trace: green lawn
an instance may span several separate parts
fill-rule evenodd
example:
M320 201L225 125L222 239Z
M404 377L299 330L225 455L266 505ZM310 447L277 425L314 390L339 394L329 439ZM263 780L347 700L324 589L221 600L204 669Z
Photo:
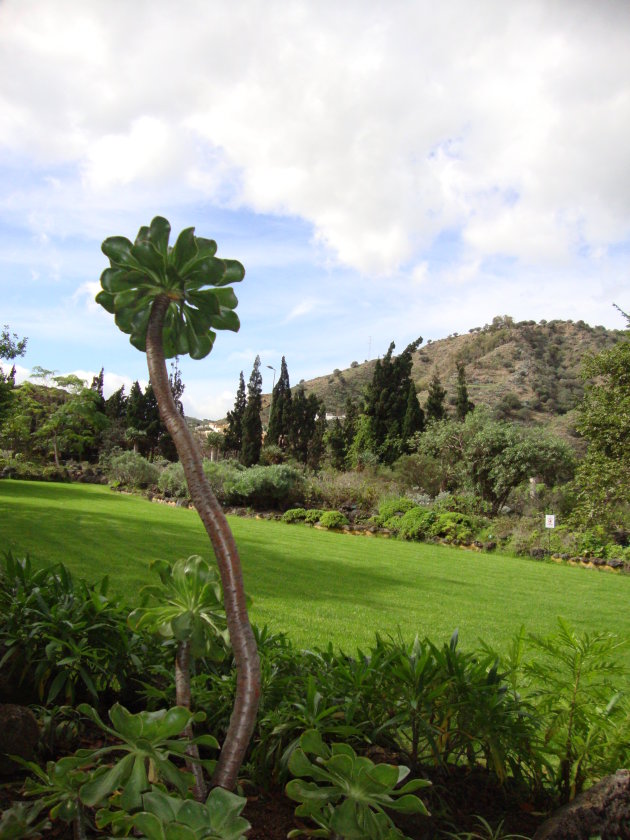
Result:
M406 636L427 635L436 641L448 638L457 626L464 646L475 646L479 637L499 647L523 624L535 632L552 631L560 614L581 630L611 630L625 638L630 636L630 577L498 555L486 555L458 549L331 533L302 526L232 517L231 522L243 562L246 589L254 601L252 620L287 632L300 646L323 645L329 640L349 651L368 644L376 631L390 632L399 627ZM132 605L141 586L153 577L146 569L152 559L162 557L172 560L194 553L209 554L209 543L195 511L153 504L139 497L118 494L99 486L51 484L5 480L0 481L0 549L10 548L19 554L28 552L37 563L62 561L76 574L93 580L109 573L113 587Z

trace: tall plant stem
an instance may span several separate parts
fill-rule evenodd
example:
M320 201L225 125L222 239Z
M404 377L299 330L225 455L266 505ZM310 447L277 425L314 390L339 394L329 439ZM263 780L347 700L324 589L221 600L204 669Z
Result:
M177 647L175 666L176 704L190 709L191 703L190 656L190 641L180 641ZM189 743L186 749L187 758L186 762L188 770L194 775L194 795L196 800L200 802L206 801L206 790L202 767L199 762L199 752L196 744ZM190 739L194 737L192 722L188 722L184 730L184 735Z
M160 295L153 304L146 337L146 352L150 379L158 404L161 417L173 440L185 474L191 498L209 536L216 558L222 583L227 623L236 666L237 680L235 701L228 729L212 780L212 785L230 789L235 786L239 769L254 729L260 694L260 664L255 640L248 616L240 560L231 529L203 471L201 453L184 419L178 411L170 389L162 339L164 317L171 300L165 295Z

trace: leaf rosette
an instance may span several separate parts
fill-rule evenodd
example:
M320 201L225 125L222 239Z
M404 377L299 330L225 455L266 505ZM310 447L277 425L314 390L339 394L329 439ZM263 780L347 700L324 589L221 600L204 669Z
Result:
M171 226L165 218L156 216L149 225L141 227L134 243L122 236L109 237L102 243L102 250L110 262L110 267L104 270L100 279L102 290L96 295L96 301L115 317L116 324L123 332L130 335L130 342L139 350L146 352L146 334L153 304L158 297L168 297L169 303L165 316L162 338L165 358L188 354L195 359L202 359L210 353L218 330L238 331L240 323L235 311L238 302L235 293L228 285L242 280L246 273L240 261L216 258L217 244L212 240L195 236L193 227L183 229L173 246L168 246Z

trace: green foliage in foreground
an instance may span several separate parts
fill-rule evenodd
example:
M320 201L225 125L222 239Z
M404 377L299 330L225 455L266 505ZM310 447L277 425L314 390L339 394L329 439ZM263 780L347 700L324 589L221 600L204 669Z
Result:
M440 546L347 535L277 522L230 518L243 563L245 586L253 600L252 617L256 623L287 632L296 644L306 646L330 641L348 648L370 644L376 631L387 633L399 627L406 638L425 635L448 639L456 625L465 646L474 645L480 637L501 650L521 624L545 634L554 630L557 615L562 615L580 632L612 627L623 637L630 637L630 577ZM97 581L107 571L112 592L123 596L131 606L137 606L137 592L150 581L149 563L160 557L171 561L194 554L207 554L205 534L194 511L148 503L145 499L115 493L100 486L68 485L0 480L0 542L20 555L30 553L34 561L63 562L78 575ZM630 655L624 650L623 660L630 664Z
M432 766L447 774L457 766L483 773L494 788L505 787L528 801L542 797L550 802L568 801L593 782L629 762L627 732L629 723L628 672L618 660L622 640L606 632L580 633L560 619L558 632L545 636L519 632L504 655L485 643L470 651L459 647L457 632L443 645L417 636L411 644L400 635L377 636L366 653L359 649L349 655L331 645L299 651L284 636L256 630L262 670L262 700L244 770L253 782L265 786L286 781L289 771L298 778L288 783L287 794L301 803L295 814L311 819L317 827L304 829L310 836L392 840L403 837L387 811L424 815L427 809L412 793L426 784L416 778L399 787L409 773L425 775ZM52 818L83 825L97 807L96 824L117 834L136 829L161 840L235 840L242 837L241 800L189 802L193 774L181 772L182 759L194 764L204 789L203 768L211 772L215 761L190 752L195 744L213 751L224 738L236 691L234 663L229 655L217 664L203 657L191 691L192 711L171 702L180 680L164 667L165 650L148 648L131 700L150 707L132 715L117 701L109 710L109 726L91 706L80 704L77 710L107 734L107 741L93 749L81 749L43 767L20 760L33 774L24 791L46 805ZM77 614L103 583L88 587L61 566L32 573L26 560L6 557L0 572L1 587L19 578L24 593L17 606L27 626L32 596L46 612L57 593L39 585L45 573L64 578ZM188 576L186 591L203 591L209 572L201 562L182 562ZM375 764L363 754L369 745L378 745L404 761L404 766ZM29 812L13 808L12 828L38 824L38 802ZM143 629L120 610L111 629L128 635ZM32 663L46 666L54 683L64 664L47 659L48 650L39 650ZM17 622L0 610L0 638L6 645ZM76 642L87 631L85 625L68 626L69 637ZM192 723L207 720L211 734L193 734Z
M357 755L351 745L340 743L326 744L317 730L307 730L301 737L299 747L293 752L288 766L295 777L286 787L287 796L301 803L296 810L297 816L310 818L319 826L319 830L293 831L287 836L295 837L305 834L323 837L366 838L381 838L385 840L403 840L404 836L395 826L384 809L410 814L417 813L427 814L427 810L420 799L412 794L430 784L422 779L412 779L400 788L399 784L409 775L409 768L384 764L375 765L369 758ZM303 781L309 777L314 781Z

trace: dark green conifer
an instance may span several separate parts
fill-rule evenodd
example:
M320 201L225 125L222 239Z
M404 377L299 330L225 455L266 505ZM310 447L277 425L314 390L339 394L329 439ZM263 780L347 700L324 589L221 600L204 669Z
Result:
M242 435L241 462L247 467L258 463L262 444L262 423L261 419L262 399L262 377L260 371L260 356L256 357L248 385L247 402L242 421Z
M224 437L223 447L225 452L230 453L234 453L240 456L242 448L242 428L243 418L247 402L245 385L243 372L241 370L239 380L239 384L234 405L233 411L227 413L227 418L228 422Z
M435 371L430 382L427 400L425 407L426 416L428 421L438 421L446 418L446 410L444 402L446 396L446 392L442 385L437 371Z
M269 423L266 439L266 443L278 445L283 449L287 448L292 416L292 400L288 370L284 355L281 361L280 375L272 393L272 400Z

